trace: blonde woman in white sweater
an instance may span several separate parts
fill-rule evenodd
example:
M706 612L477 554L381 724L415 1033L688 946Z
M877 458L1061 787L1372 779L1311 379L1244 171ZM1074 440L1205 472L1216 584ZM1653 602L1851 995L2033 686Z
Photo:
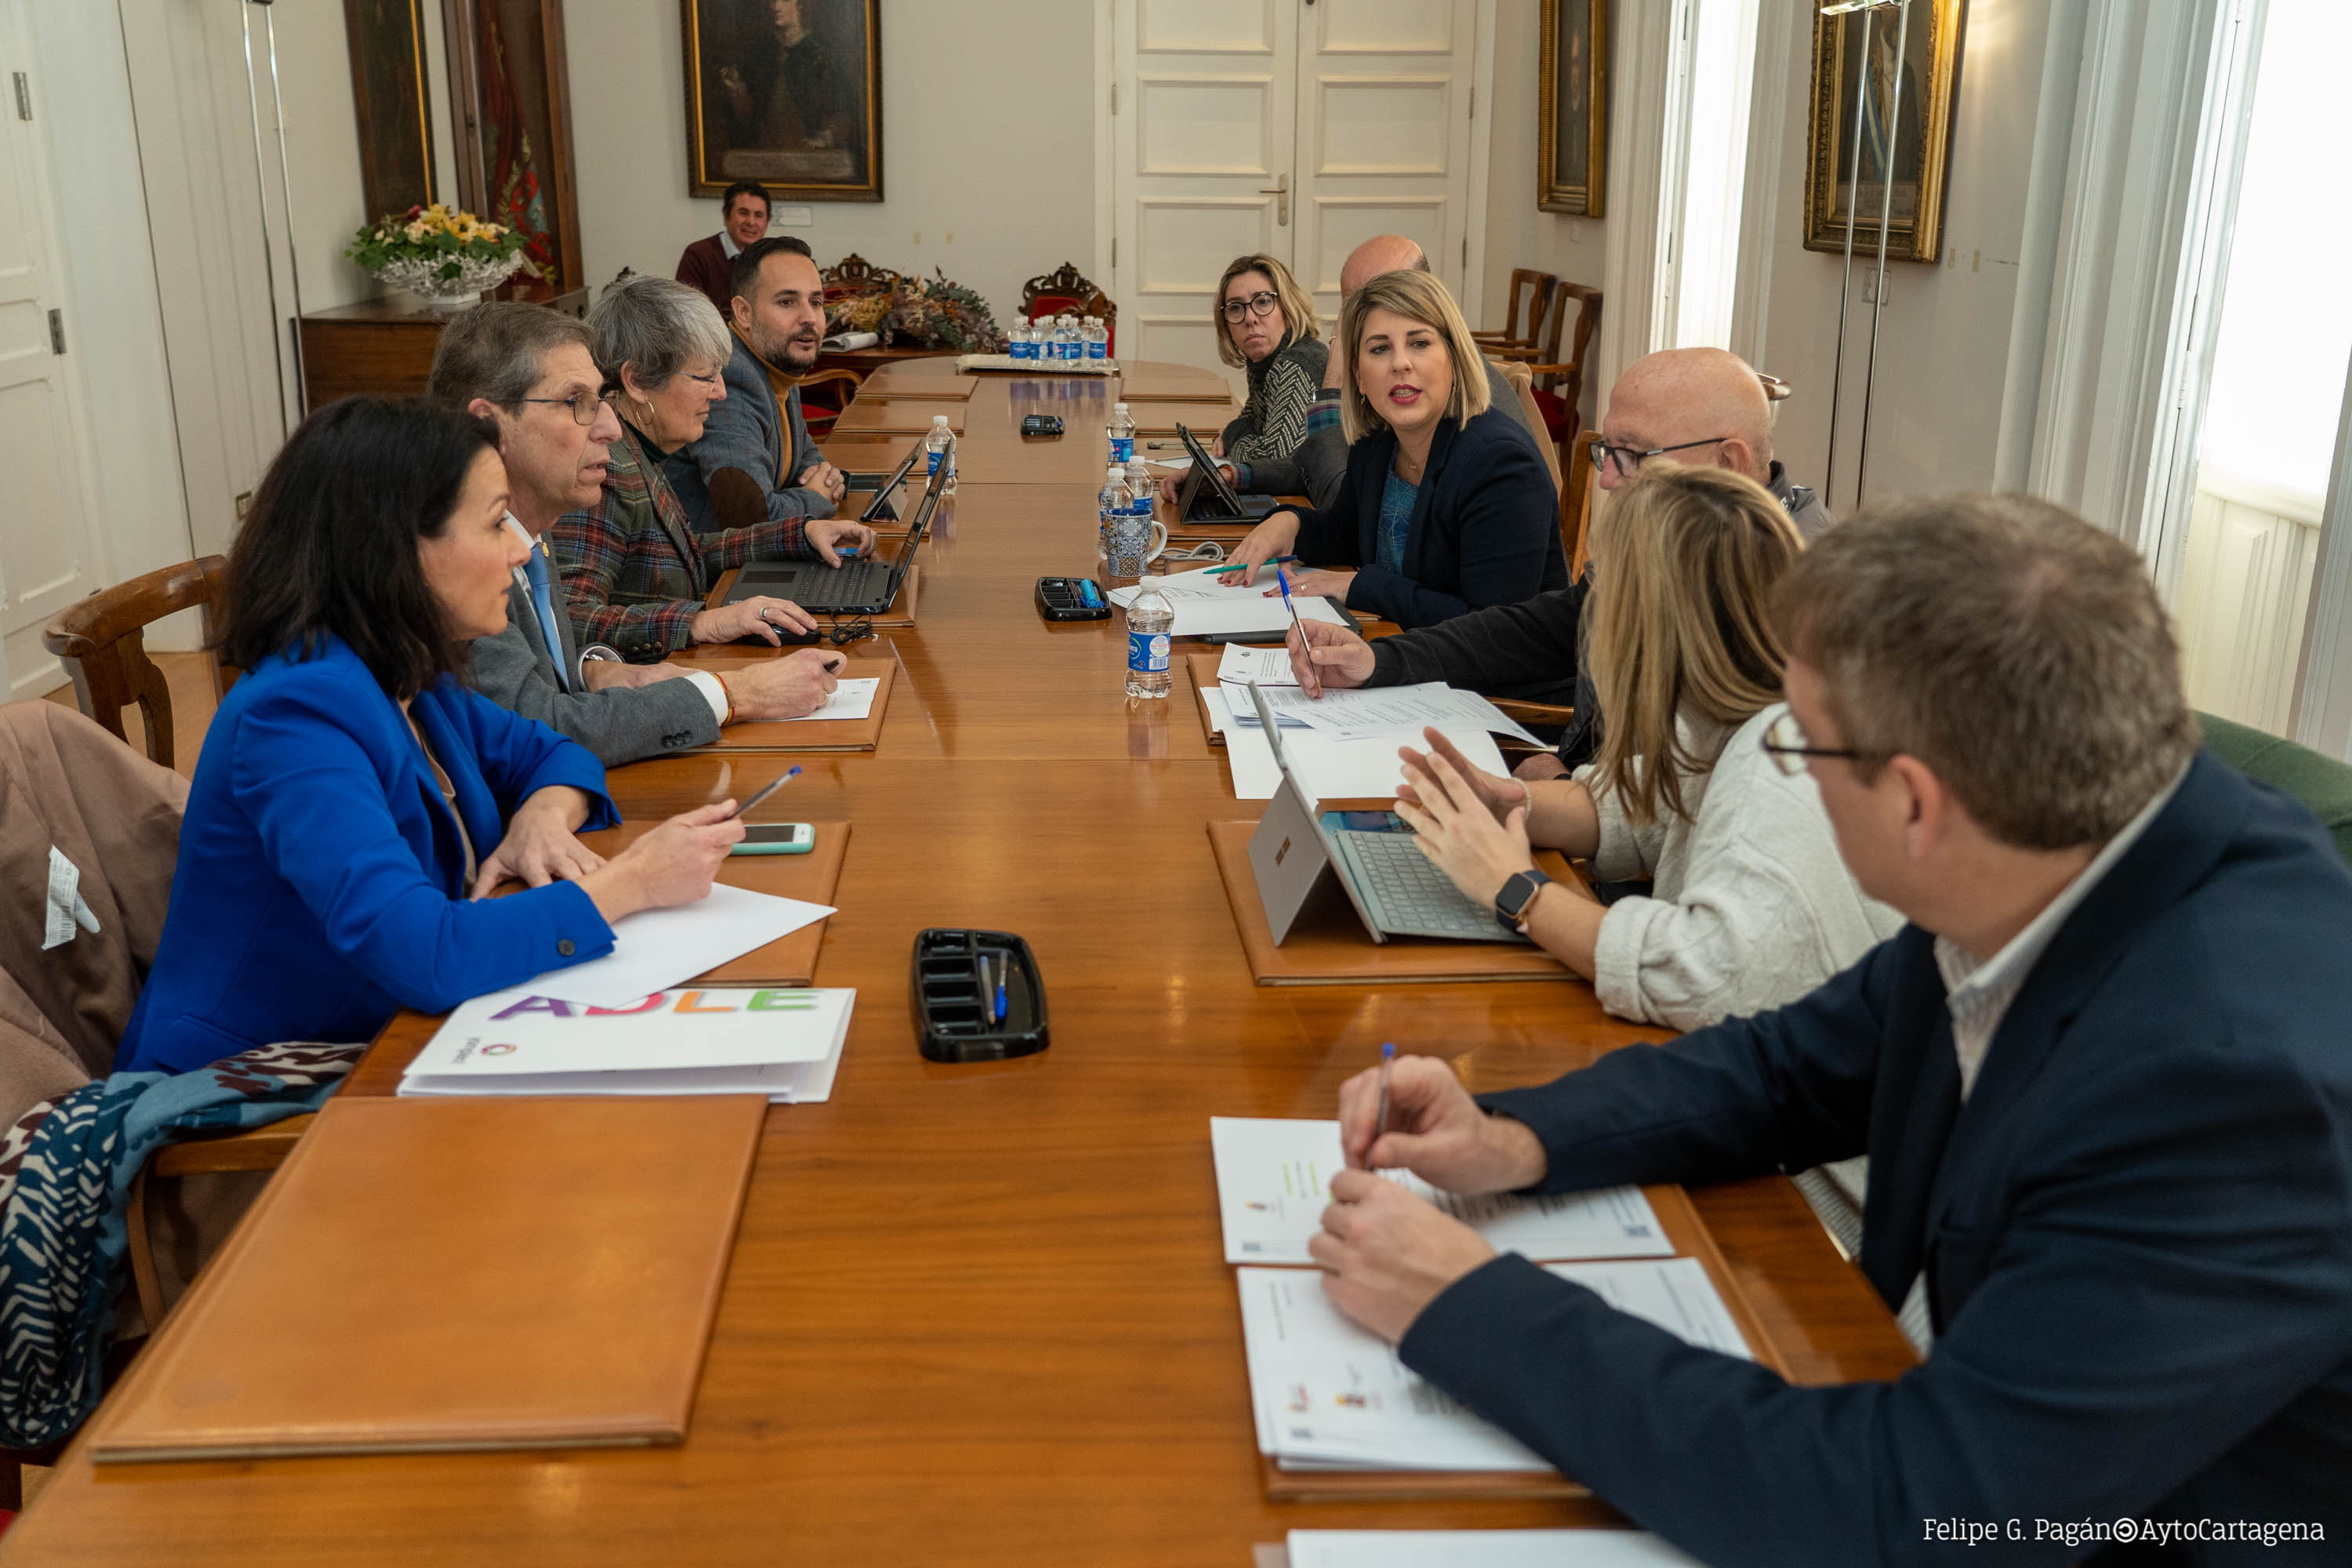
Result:
M1528 783L1475 769L1433 729L1429 754L1409 749L1398 812L1417 830L1421 848L1471 898L1517 906L1524 931L1593 984L1604 1007L1621 1016L1688 1030L1801 997L1902 926L1895 910L1864 897L1844 867L1810 773L1781 772L1764 743L1786 709L1780 693L1786 654L1767 614L1770 590L1803 545L1795 526L1768 489L1727 470L1651 463L1594 522L1592 592L1585 605L1584 654L1605 716L1597 760L1568 779ZM1603 906L1572 887L1543 881L1523 905L1514 876L1533 874L1532 844L1589 860L1597 881L1651 880L1651 892Z

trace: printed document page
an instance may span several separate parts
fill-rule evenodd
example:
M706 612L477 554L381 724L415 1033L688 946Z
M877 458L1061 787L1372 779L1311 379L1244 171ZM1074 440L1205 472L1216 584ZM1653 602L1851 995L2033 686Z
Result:
M1265 689L1265 695L1279 723L1286 727L1295 720L1341 740L1392 733L1409 738L1417 745L1424 726L1450 727L1472 724L1537 745L1541 742L1477 693L1455 689L1440 681L1395 687L1328 691L1318 699L1292 683L1287 689ZM1237 713L1248 705L1246 690L1238 693L1232 705Z
M1539 1457L1404 1367L1384 1340L1349 1321L1328 1301L1319 1269L1244 1268L1236 1270L1259 1447L1287 1468L1338 1468L1435 1470L1538 1470L1549 1468ZM1549 1272L1594 1290L1612 1305L1657 1325L1695 1345L1748 1359L1751 1355L1732 1318L1697 1259L1678 1258L1633 1261L1545 1264Z
M1702 1568L1698 1562L1652 1533L1625 1530L1569 1529L1564 1530L1380 1531L1292 1531L1287 1537L1288 1568Z
M1171 636L1284 636L1291 626L1291 613L1279 595L1265 596L1276 585L1270 576L1255 585L1240 585L1237 574L1220 577L1212 567L1149 579L1170 602L1175 615ZM1345 617L1322 596L1294 595L1291 601L1300 619L1318 619L1345 625ZM1124 611L1140 593L1140 584L1111 590L1109 599Z
M828 703L807 714L779 721L862 720L869 717L881 680L879 677L845 679L838 681Z
M536 976L521 988L533 994L603 1007L625 1007L709 971L835 912L833 907L714 883L708 896L696 903L629 914L614 925L614 949L604 957Z
M1238 644L1226 644L1221 654L1218 673L1220 683L1244 687L1254 681L1263 688L1295 688L1297 684L1291 668L1287 647L1259 647ZM1245 690L1239 694L1245 702Z
M1212 1139L1228 1263L1309 1264L1308 1241L1319 1228L1331 1173L1344 1167L1337 1121L1212 1118ZM1666 1257L1674 1253L1647 1199L1638 1187L1623 1186L1568 1194L1456 1194L1441 1192L1409 1172L1391 1169L1379 1173L1471 1226L1498 1249L1541 1260Z
M1282 731L1285 748L1310 800L1392 797L1403 776L1397 752L1401 744L1423 745L1420 733L1378 735L1353 740L1286 727ZM1244 800L1270 800L1279 787L1281 774L1261 726L1239 724L1223 689L1201 688L1201 696L1214 726L1223 734L1235 796ZM1482 725L1450 722L1437 726L1475 765L1498 774L1509 772L1496 742Z

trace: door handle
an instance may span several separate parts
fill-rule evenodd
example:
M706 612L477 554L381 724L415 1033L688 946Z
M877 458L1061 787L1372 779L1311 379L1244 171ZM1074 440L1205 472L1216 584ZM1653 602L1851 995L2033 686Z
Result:
M1287 173L1277 175L1277 184L1273 187L1259 187L1259 194L1273 194L1277 195L1277 226L1286 226L1288 222Z

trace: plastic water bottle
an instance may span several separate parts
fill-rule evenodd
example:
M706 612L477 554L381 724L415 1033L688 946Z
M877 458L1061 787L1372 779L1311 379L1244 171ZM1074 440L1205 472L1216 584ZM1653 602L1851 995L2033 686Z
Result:
M1139 457L1131 457L1126 467L1125 480L1131 496L1130 514L1138 519L1144 533L1148 536L1152 520L1156 488L1142 459Z
M1123 468L1115 464L1107 468L1106 479L1098 496L1099 536L1103 552L1108 561L1110 554L1113 531L1126 515L1132 498L1127 486Z
M1108 358L1108 332L1101 320L1088 315L1085 321L1085 356L1090 360L1104 360Z
M946 415L935 415L925 442L927 456L927 475L938 474L944 463L948 477L941 487L941 495L955 493L955 439Z
M1123 467L1134 459L1136 426L1126 402L1116 402L1108 428L1108 459L1111 464Z
M1138 596L1126 611L1129 655L1125 693L1130 698L1166 699L1173 689L1171 664L1171 636L1173 616L1171 603L1159 590L1150 577L1144 578Z
M1056 357L1062 360L1074 362L1080 358L1082 353L1077 323L1074 316L1065 313L1058 320L1056 337Z
M1007 354L1009 358L1016 362L1024 361L1034 357L1034 342L1029 323L1024 320L1015 317L1008 332Z

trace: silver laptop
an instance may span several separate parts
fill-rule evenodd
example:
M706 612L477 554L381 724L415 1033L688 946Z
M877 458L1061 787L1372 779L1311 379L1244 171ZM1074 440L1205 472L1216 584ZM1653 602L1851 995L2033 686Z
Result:
M1247 688L1283 779L1249 842L1248 856L1275 942L1283 943L1327 869L1334 875L1375 943L1403 936L1525 943L1530 940L1498 925L1493 909L1466 896L1419 850L1412 833L1347 828L1339 813L1315 813L1291 765L1276 716L1255 681Z

